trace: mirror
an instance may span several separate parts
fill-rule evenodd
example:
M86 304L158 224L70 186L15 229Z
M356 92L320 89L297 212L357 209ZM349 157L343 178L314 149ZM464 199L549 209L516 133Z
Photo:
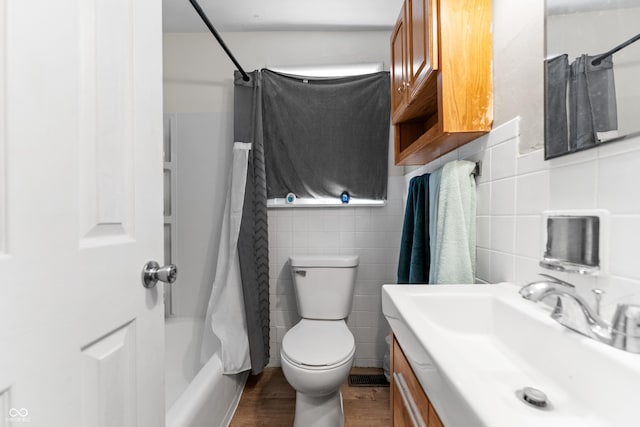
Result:
M545 160L595 147L601 144L625 139L640 134L640 0L546 0L545 21L546 42L545 55Z

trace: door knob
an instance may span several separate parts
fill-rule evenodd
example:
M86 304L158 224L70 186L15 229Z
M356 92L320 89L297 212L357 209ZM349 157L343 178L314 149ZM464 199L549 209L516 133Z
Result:
M143 285L146 288L152 288L156 285L158 280L170 284L175 282L178 273L176 265L172 264L161 267L156 261L149 261L143 267L141 276Z

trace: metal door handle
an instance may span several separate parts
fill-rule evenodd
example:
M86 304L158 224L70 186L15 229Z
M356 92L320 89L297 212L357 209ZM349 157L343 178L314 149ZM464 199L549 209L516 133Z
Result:
M146 288L152 288L156 285L158 280L170 284L175 282L178 273L176 265L172 264L160 267L158 263L154 261L149 261L143 267L141 276L143 285Z

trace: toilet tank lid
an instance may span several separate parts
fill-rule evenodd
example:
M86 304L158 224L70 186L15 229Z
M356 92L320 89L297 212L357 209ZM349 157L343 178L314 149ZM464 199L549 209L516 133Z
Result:
M359 260L359 256L355 255L293 255L289 257L290 265L294 267L354 267L358 266Z

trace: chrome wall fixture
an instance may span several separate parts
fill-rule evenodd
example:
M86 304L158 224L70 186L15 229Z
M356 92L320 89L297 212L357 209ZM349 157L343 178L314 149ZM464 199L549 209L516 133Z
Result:
M600 270L600 218L596 216L557 215L559 216L549 216L546 221L547 238L543 260L539 263L543 267L554 270L572 272L583 274L592 274Z

